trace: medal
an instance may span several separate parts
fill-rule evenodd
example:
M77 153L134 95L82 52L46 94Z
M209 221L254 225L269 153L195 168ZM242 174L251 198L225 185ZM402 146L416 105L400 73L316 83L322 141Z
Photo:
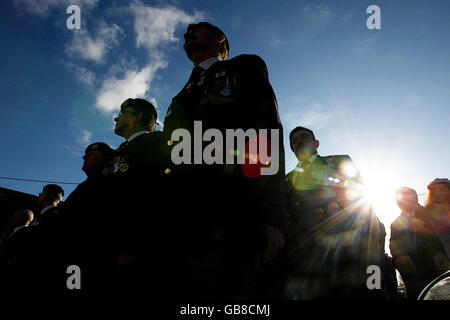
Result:
M125 172L127 171L129 167L128 164L124 163L122 163L119 165L119 169L121 172Z
M231 94L231 90L227 87L223 88L225 89L222 89L219 93L223 96L229 96Z

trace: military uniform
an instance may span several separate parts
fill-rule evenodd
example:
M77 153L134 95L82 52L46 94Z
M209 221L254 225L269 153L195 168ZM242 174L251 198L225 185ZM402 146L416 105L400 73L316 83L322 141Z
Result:
M117 251L117 278L116 287L118 296L138 296L149 293L154 294L146 289L151 286L155 287L157 279L153 278L156 273L152 268L152 264L161 264L161 254L159 253L161 245L158 241L164 229L161 228L163 215L161 197L159 178L162 174L161 159L161 140L162 134L159 130L152 132L144 132L131 140L121 144L117 150L111 166L104 173L111 177L111 183L116 196L114 203L116 215L115 220ZM122 262L124 256L127 261Z
M288 192L289 234L284 254L288 267L292 272L288 282L288 298L302 299L357 297L365 284L366 267L371 260L376 265L381 265L382 254L380 241L379 222L374 215L371 208L364 208L362 203L358 202L362 197L363 180L354 166L349 156L343 155L322 157L318 155L306 166L298 166L286 176L286 180ZM372 242L367 242L370 234ZM372 253L375 258L369 257Z
M265 245L262 231L265 225L272 225L283 231L285 221L283 201L284 153L282 133L282 126L279 119L276 100L273 90L268 80L267 70L263 60L256 55L241 55L229 60L216 62L206 70L195 69L188 82L178 95L174 97L165 117L164 130L166 164L164 182L170 214L176 222L172 247L179 253L174 262L182 274L177 285L180 296L208 297L234 297L243 293L245 278L250 279L256 256ZM223 133L225 147L225 129L279 129L279 169L276 175L268 176L252 175L264 165L256 164L247 166L238 164L238 152L234 150L223 150L223 163L228 151L234 154L234 164L186 164L175 165L171 160L171 153L177 142L172 140L172 133L179 128L188 130L192 138L192 151L194 136L194 121L202 121L203 132L212 127Z

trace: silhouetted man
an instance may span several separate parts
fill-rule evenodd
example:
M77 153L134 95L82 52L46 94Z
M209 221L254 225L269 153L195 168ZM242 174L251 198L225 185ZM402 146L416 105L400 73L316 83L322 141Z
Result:
M7 296L16 296L22 294L26 283L31 276L29 269L27 266L28 251L30 244L28 240L28 228L32 221L33 221L34 215L32 211L28 209L16 210L12 218L10 227L4 238L0 243L0 270L3 274L0 274L0 282L2 286L1 294Z
M362 180L356 168L348 155L342 155L322 157L317 152L319 144L312 130L304 127L297 127L290 132L290 146L299 161L295 169L286 176L288 192L289 238L285 252L287 261L293 271L287 296L294 299L322 299L363 298L369 291L366 287L366 267L374 260L378 266L384 258L383 249L383 227L372 211L371 206L364 207L357 201L361 199Z
M63 205L65 238L66 247L65 266L74 265L79 266L82 273L81 282L81 291L75 290L66 294L94 297L102 297L112 294L111 290L113 286L116 254L116 237L115 232L117 228L115 222L117 217L116 204L113 198L114 191L113 179L108 173L116 151L105 143L95 142L86 147L82 169L87 174L87 179L81 183L77 187L67 198Z
M170 258L176 269L173 273L176 277L173 285L175 289L167 294L176 297L219 298L253 297L255 283L255 267L273 258L284 244L283 232L285 220L283 201L282 182L284 174L284 154L282 132L275 95L268 79L267 69L263 60L255 55L241 55L227 61L229 46L228 39L219 28L206 22L189 25L185 34L184 50L195 67L186 85L173 99L165 117L163 130L167 159L164 183L170 215L174 221L170 228L174 236L169 239L172 250L176 255ZM245 131L253 129L260 135L249 133L245 141L246 148L233 147L226 146L227 129L234 131L238 129ZM248 146L258 141L268 149L270 145L278 146L271 155L273 160L261 162L261 147L257 153ZM207 148L208 142L193 141L202 137L201 129L222 137L214 141L217 145L214 152ZM215 161L203 160L205 153L214 156ZM274 169L271 175L260 174L264 169ZM180 163L173 158L181 155L185 161ZM179 133L190 135L185 139L179 139ZM272 129L279 134L272 139ZM182 146L186 147L182 152L176 151ZM268 130L262 135L260 129Z
M439 238L435 233L430 223L427 210L418 203L418 196L414 189L403 187L396 191L397 206L401 209L401 214L391 225L390 251L392 255L394 266L398 269L405 284L406 292L408 300L417 300L420 293L430 282L446 270L438 261L445 260L445 251Z
M29 271L33 270L35 276L29 278L26 287L31 293L43 296L58 296L64 290L65 286L66 271L61 264L61 254L65 248L61 240L63 232L62 225L62 214L58 205L61 201L64 195L64 191L59 185L53 184L49 184L44 186L38 198L38 203L41 210L36 223L29 227L27 240L26 253L26 259L25 266Z
M38 200L38 204L41 209L39 214L33 223L34 226L40 223L41 219L47 219L45 217L53 216L59 212L57 209L58 204L60 203L64 195L64 190L59 186L55 184L49 184L44 186L42 191L39 195Z
M117 287L127 295L136 295L141 296L150 292L146 289L152 285L156 286L156 279L151 276L153 265L161 264L159 251L162 246L159 239L161 222L161 216L165 214L158 206L161 192L157 177L161 175L161 151L162 135L161 131L154 131L157 124L157 112L153 104L144 99L136 98L129 98L122 103L119 116L115 118L115 133L127 140L118 147L109 173L114 177L114 184L119 195L116 202L116 208L119 212L117 219L121 236L118 240L118 254L117 261L120 277ZM149 232L149 228L156 228L154 232Z

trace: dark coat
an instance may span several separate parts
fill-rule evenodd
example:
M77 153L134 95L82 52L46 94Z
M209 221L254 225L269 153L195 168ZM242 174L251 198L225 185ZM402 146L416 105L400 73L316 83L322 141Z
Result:
M165 141L163 145L166 158L166 166L163 184L166 191L165 201L169 208L168 213L177 224L170 227L174 231L173 244L179 252L178 262L189 266L192 280L198 282L205 278L203 290L216 296L220 288L226 288L222 293L225 297L234 282L237 292L242 284L242 276L255 260L258 253L265 245L264 226L271 225L284 231L286 219L284 208L284 152L282 126L279 119L276 98L269 81L266 65L260 57L253 55L242 55L229 60L216 62L197 79L190 79L186 85L172 101L165 118L163 132ZM279 129L279 171L274 175L260 176L259 171L263 164L243 165L238 164L238 157L245 156L245 150L225 150L226 129L258 130L266 129L270 141L270 129ZM191 150L194 150L194 121L202 121L203 132L212 128L220 131L224 140L222 159L223 163L228 152L234 153L233 164L218 164L174 164L171 158L171 153L177 142L173 141L172 134L176 129L185 129L192 135ZM240 274L233 281L229 281L232 275ZM210 142L202 142L203 151ZM227 273L226 276L217 276L219 272ZM194 151L190 163L194 163ZM210 290L204 288L209 286Z
M391 229L390 248L394 264L398 268L403 270L400 273L406 288L408 299L416 300L420 293L428 283L445 271L444 265L439 265L439 256L443 257L447 256L445 250L439 238L435 233L432 226L427 220L427 210L420 205L414 217L410 217L402 213L391 225ZM397 262L399 256L408 256L411 260L414 267L410 270L404 270Z
M289 234L284 254L285 260L297 284L289 294L290 298L306 299L327 298L360 298L365 295L370 296L365 282L367 278L366 269L370 264L382 265L384 257L383 239L385 235L384 228L375 215L371 206L362 201L362 194L348 198L349 192L362 190L363 180L348 155L331 156L323 157L318 154L311 164L303 169L298 167L286 176L286 180L288 192L287 201L289 216ZM385 296L381 291L379 296Z
M63 219L64 241L67 253L64 258L65 265L76 265L80 267L82 273L81 282L81 291L74 290L66 294L74 296L104 297L109 295L114 287L114 274L119 237L118 236L118 214L114 197L114 191L111 176L104 175L100 174L90 176L84 181L68 196L61 209L64 215Z

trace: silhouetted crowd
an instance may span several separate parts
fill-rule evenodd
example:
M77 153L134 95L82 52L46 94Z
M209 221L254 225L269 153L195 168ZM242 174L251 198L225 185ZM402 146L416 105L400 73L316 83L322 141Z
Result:
M319 143L311 129L299 126L289 133L290 148L299 161L294 170L285 175L283 132L275 96L264 61L256 55L241 55L228 60L229 41L220 29L206 22L188 25L184 46L186 54L195 66L187 83L172 100L165 117L162 131L156 131L158 115L155 107L145 99L129 98L121 104L114 131L126 140L115 150L101 141L86 146L82 169L88 177L62 202L64 190L56 184L45 185L38 198L39 213L25 208L15 212L3 234L0 245L0 289L4 297L108 298L143 297L158 299L234 299L313 300L320 299L390 300L449 299L450 203L450 181L444 178L436 179L428 185L428 195L425 207L419 206L417 194L412 188L400 188L396 195L401 214L391 225L390 256L384 251L386 231L364 193L364 181L349 155L320 156L317 151ZM400 272L407 294L400 290L396 270ZM232 142L224 141L232 132Z

